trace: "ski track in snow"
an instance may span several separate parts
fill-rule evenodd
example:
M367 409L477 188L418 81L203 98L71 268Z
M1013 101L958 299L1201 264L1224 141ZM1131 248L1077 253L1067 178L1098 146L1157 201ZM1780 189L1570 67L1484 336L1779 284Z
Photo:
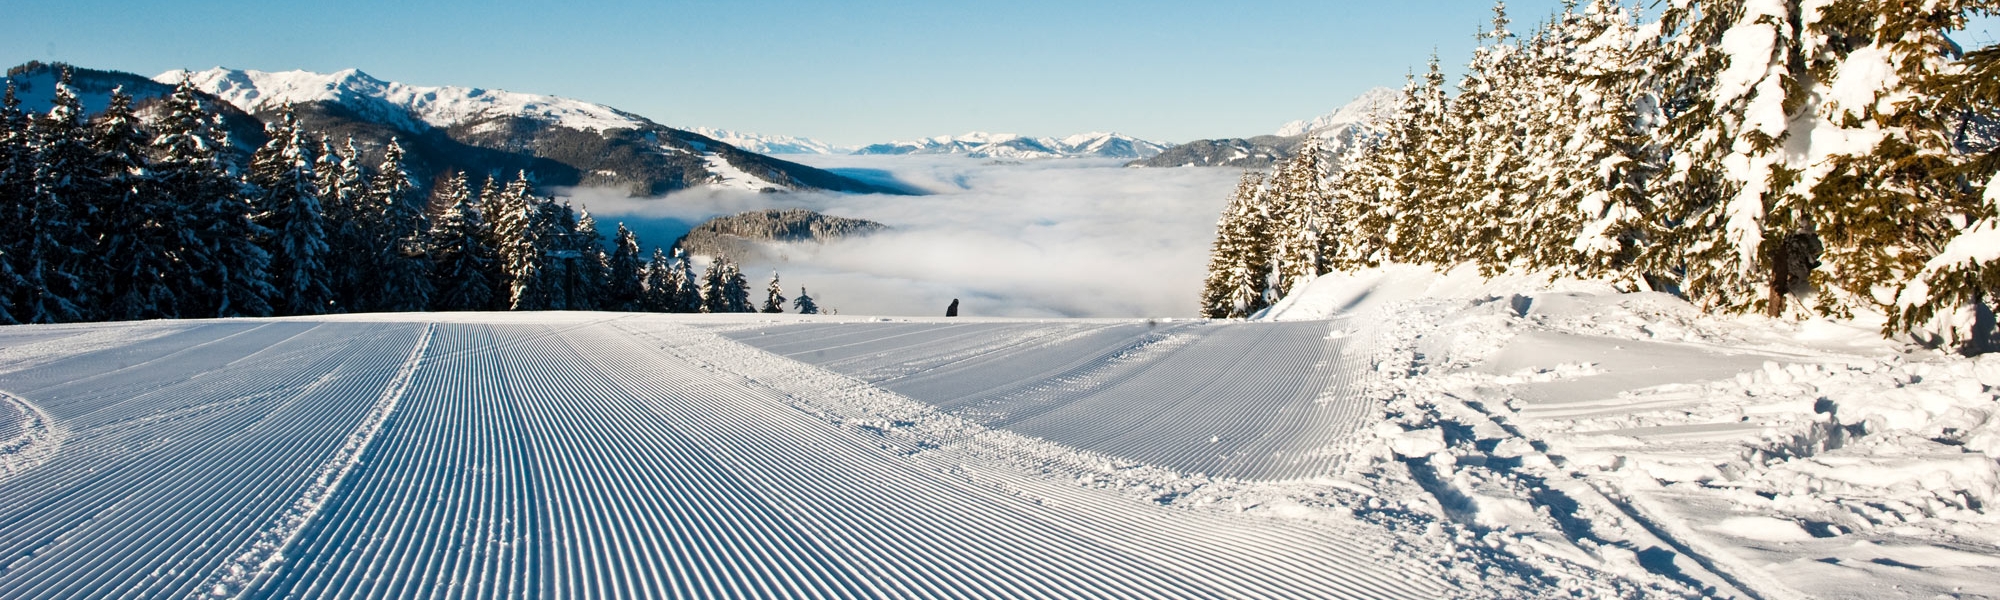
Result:
M780 357L666 317L567 318L407 316L410 322L356 318L186 322L159 336L41 358L31 370L0 360L0 390L68 438L41 462L0 481L0 598L305 597L726 597L895 598L1436 597L1445 592L1428 559L1397 554L1391 536L1360 523L1298 527L1279 520L1170 506L1072 481L1072 471L1039 472L1022 465L1117 461L978 424L856 378ZM1323 324L1204 324L1081 323L929 324L901 330L903 342L856 338L852 365L916 389L947 376L1032 375L1060 383L1068 412L1047 411L1018 423L1132 419L1115 435L1087 440L1105 455L1274 477L1308 476L1330 460L1293 461L1308 435L1331 435L1356 426L1337 379L1314 366L1341 359ZM1274 344L1315 374L1309 381L1238 388L1217 383L1261 367L1233 358L1261 344ZM866 348L898 343L929 361L898 367L867 356ZM1239 414L1202 409L1217 394L1241 394L1254 409ZM1015 388L988 409L1029 403ZM1110 473L1165 473L1116 464ZM1134 410L1155 395L1163 410ZM131 324L85 328L113 334Z
M1328 447L1361 428L1366 405L1352 397L1346 375L1357 371L1342 363L1342 341L1328 339L1326 322L1226 324L1174 323L1037 324L975 323L958 325L853 323L791 325L727 331L728 336L769 351L845 373L981 423L1083 449L1194 473L1249 479L1288 479L1324 476L1337 469L1339 453Z

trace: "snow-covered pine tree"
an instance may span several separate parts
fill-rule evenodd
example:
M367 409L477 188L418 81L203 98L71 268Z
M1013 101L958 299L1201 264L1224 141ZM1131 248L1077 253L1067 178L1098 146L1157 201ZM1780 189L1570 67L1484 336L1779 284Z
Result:
M522 230L501 253L509 262L505 270L507 280L510 286L508 299L511 310L561 310L566 308L560 295L561 265L552 259L555 245L560 243L561 211L552 202L526 193L524 184L520 198L509 203L518 202L523 208L519 210ZM514 198L516 186L511 184L502 198Z
M603 307L608 277L608 258L603 250L602 237L587 207L578 207L568 236L566 249L574 256L569 260L567 284L570 310L598 310ZM563 209L565 216L572 214L569 204L565 202Z
M277 294L273 303L278 313L284 315L305 315L324 314L333 308L335 299L327 281L326 257L329 250L321 204L310 135L300 125L288 106L276 122L266 127L271 140L254 154L249 178L259 192L256 203L258 223L271 233L263 241L263 248L270 254L272 282Z
M1274 298L1292 292L1297 285L1327 272L1328 260L1335 252L1329 238L1331 209L1325 184L1329 171L1323 141L1317 136L1308 136L1297 154L1274 173L1269 194L1273 212L1273 256L1275 261Z
M99 163L94 170L102 174L101 196L94 200L96 210L86 233L97 242L92 253L98 257L90 277L101 301L94 312L98 319L127 320L176 317L178 305L171 282L178 275L181 228L185 225L158 190L146 155L150 135L143 131L132 107L132 98L120 88L113 90L108 107L95 124L92 144Z
M335 147L330 139L321 138L314 168L317 194L320 199L328 251L324 259L327 271L324 279L334 298L332 312L359 312L381 310L379 305L389 298L376 284L380 266L378 259L383 251L378 229L381 224L381 211L370 203L373 199L367 187L366 174L359 164L359 153L350 137L343 149Z
M1561 269L1589 277L1610 277L1659 289L1666 287L1659 278L1648 279L1639 261L1654 224L1646 217L1656 214L1650 184L1664 167L1665 157L1655 138L1662 122L1658 93L1649 74L1657 68L1659 36L1643 32L1630 11L1617 0L1592 0L1582 13L1567 17L1555 34L1549 71L1560 80L1549 95L1556 100L1559 119L1549 128L1553 142L1538 148L1535 162L1545 193L1529 207L1517 235L1526 242L1525 262L1532 269Z
M1896 273L1907 269L1908 256L1875 256L1863 246L1871 240L1925 257L1922 268L1900 279L1904 284L1890 307L1884 334L1908 332L1926 341L1969 352L1992 351L1996 342L1991 316L2000 286L2000 192L1994 183L2000 170L2000 146L1990 133L1994 114L2000 114L2000 47L1990 46L1958 57L1958 49L1945 32L1964 29L1968 13L1994 14L1998 3L1980 0L1901 4L1839 3L1822 11L1822 22L1873 24L1841 70L1879 69L1882 75L1872 98L1843 89L1851 97L1831 103L1852 129L1879 130L1881 137L1870 154L1849 159L1814 189L1816 202L1848 197L1861 209L1833 210L1823 224L1830 284L1859 295L1869 271ZM1836 90L1848 81L1845 72L1834 80Z
M84 276L86 264L100 259L90 255L94 245L85 229L95 199L100 196L101 176L82 107L71 85L70 71L65 68L55 88L52 110L31 123L32 171L25 230L27 238L17 267L24 284L14 302L17 318L27 323L49 323L75 321L89 317L85 308L93 301Z
M786 300L783 294L778 272L774 270L773 275L767 287L767 298L760 310L764 313L784 313Z
M1390 188L1378 190L1393 217L1389 224L1389 258L1396 262L1445 265L1457 262L1456 239L1450 237L1455 227L1449 221L1460 213L1459 209L1446 204L1447 191L1453 185L1456 174L1448 159L1451 146L1461 141L1451 138L1446 115L1449 104L1441 63L1433 55L1426 72L1409 90L1398 122L1395 142L1406 145L1399 150L1401 172L1387 182Z
M392 312L414 312L429 309L436 289L433 284L431 230L425 197L417 187L405 163L405 151L393 137L384 150L383 160L367 185L365 199L360 205L365 215L372 214L367 230L371 235L369 246L375 253L372 261L379 284L371 309ZM462 175L456 175L458 181L453 204L466 199ZM477 242L475 229L470 231Z
M671 299L673 303L670 312L681 313L695 313L704 312L706 297L703 292L706 280L697 276L694 270L692 258L683 248L675 247L671 281L674 287Z
M806 289L802 286L798 296L793 302L794 309L798 314L807 315L819 314L820 312L815 300L809 295Z
M1522 98L1530 92L1528 57L1511 32L1504 1L1496 1L1491 27L1479 35L1481 45L1476 48L1440 125L1448 144L1439 144L1437 152L1450 170L1449 183L1433 191L1432 209L1455 212L1452 218L1438 219L1428 230L1431 245L1443 250L1433 260L1445 265L1469 259L1488 277L1507 269L1516 250L1507 227L1518 220L1516 211L1530 193L1525 184L1524 148L1530 130L1536 129L1534 106L1545 103L1547 98Z
M203 108L191 82L184 78L165 102L152 142L154 179L162 204L183 215L176 220L181 234L178 255L182 275L173 279L181 317L257 317L271 314L269 299L276 296L269 277L270 255L256 243L270 232L255 223L244 184L232 174L220 155L228 145L222 129L214 126L213 115Z
M700 313L722 313L731 312L726 287L728 283L726 265L728 260L726 256L717 256L711 261L701 277L699 294L700 302Z
M662 248L656 247L650 259L643 268L643 283L642 292L634 310L657 313L673 312L676 305L675 296L679 286L675 280L675 266Z
M737 313L751 313L756 312L756 305L752 302L747 279L742 273L738 265L733 262L726 262L725 266L723 291L728 312Z
M26 283L20 276L16 263L28 241L26 226L29 218L27 207L31 205L32 183L30 179L28 129L13 80L8 77L4 95L0 100L0 325L20 323L14 312L14 300L23 293Z
M435 204L449 206L432 227L430 234L434 264L432 270L434 295L433 308L443 311L467 311L486 310L494 305L495 282L491 278L493 257L490 249L486 246L485 228L480 210L474 204L463 172L454 172L433 192Z
M545 223L539 201L531 195L531 186L525 171L520 171L515 180L501 189L493 178L489 178L481 193L480 204L490 230L489 244L499 264L500 309L540 310L543 304L536 304L537 308L522 308L520 300L524 282L519 280L525 273L539 276L544 260L541 254L543 240L535 239L540 230L536 225L537 221Z
M1788 149L1788 130L1809 131L1815 117L1809 100L1815 77L1805 64L1814 44L1801 26L1798 0L1715 0L1669 5L1662 18L1668 29L1684 29L1670 56L1667 87L1683 110L1669 117L1668 132L1675 145L1675 169L1667 178L1667 218L1682 224L1675 231L1686 274L1685 292L1703 307L1732 312L1757 310L1773 316L1784 314L1793 300L1812 293L1808 275L1816 264L1820 245L1806 200L1796 148ZM1789 139L1791 143L1808 144L1810 139Z
M607 261L604 309L631 312L646 310L643 306L647 289L648 264L641 261L639 240L621 221L617 226L613 251ZM656 249L655 258L661 269L667 268L663 254ZM661 273L661 284L665 284L665 273Z
M1203 314L1211 318L1240 318L1263 309L1271 300L1266 293L1272 266L1271 218L1265 205L1264 174L1245 171L1218 223L1217 237L1212 253L1208 283L1204 289Z

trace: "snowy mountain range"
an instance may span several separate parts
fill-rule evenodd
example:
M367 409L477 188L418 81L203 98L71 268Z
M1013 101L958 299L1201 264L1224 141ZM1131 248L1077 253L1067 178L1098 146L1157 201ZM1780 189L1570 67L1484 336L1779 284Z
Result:
M1387 88L1375 88L1365 92L1349 103L1317 118L1286 123L1273 134L1253 137L1198 140L1170 148L1155 156L1127 163L1132 167L1223 166L1241 168L1265 168L1294 156L1309 134L1325 141L1330 157L1337 159L1365 133L1374 130L1395 118L1401 101L1401 92Z
M772 158L696 132L666 127L640 116L610 107L561 97L451 86L418 86L381 80L354 69L327 74L303 71L269 72L218 68L201 71L168 71L153 79L167 85L188 79L200 89L254 115L268 119L290 106L307 128L336 139L352 137L366 156L377 152L393 137L409 150L419 175L434 175L451 169L483 174L527 170L543 186L619 187L636 196L651 196L702 185L755 190L823 190L872 193L902 193L832 173Z
M940 136L907 142L901 141L867 146L856 150L854 154L873 155L945 154L961 154L976 158L1022 159L1071 158L1117 158L1142 159L1158 155L1172 146L1115 133L1098 132L1084 133L1059 138L1049 137L1030 137L1004 133L973 132L955 136Z
M1280 127L1273 135L1281 137L1292 137L1314 132L1323 136L1344 129L1358 127L1373 127L1392 120L1400 109L1402 93L1394 89L1378 87L1368 90L1352 101L1329 113L1310 120L1292 121Z
M706 127L686 127L685 129L731 145L743 150L763 154L849 154L857 147L836 145L814 139L794 136L761 134Z

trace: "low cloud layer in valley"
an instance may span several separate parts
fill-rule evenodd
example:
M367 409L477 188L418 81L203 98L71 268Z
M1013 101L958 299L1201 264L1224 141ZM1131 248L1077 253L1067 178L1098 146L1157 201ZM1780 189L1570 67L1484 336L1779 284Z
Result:
M590 208L607 232L623 220L650 244L668 244L695 224L712 216L765 208L806 208L837 216L876 220L892 227L892 231L826 244L781 244L771 250L775 260L748 263L744 269L760 292L774 268L781 272L789 296L805 285L821 304L851 315L941 315L951 299L960 298L964 315L1028 317L1186 317L1195 315L1197 295L1214 223L1239 172L1226 169L1126 169L1111 161L1061 160L1002 163L953 156L931 157L811 156L807 163L855 176L886 178L933 193L923 196L776 194L699 190L640 200L582 189L566 194Z

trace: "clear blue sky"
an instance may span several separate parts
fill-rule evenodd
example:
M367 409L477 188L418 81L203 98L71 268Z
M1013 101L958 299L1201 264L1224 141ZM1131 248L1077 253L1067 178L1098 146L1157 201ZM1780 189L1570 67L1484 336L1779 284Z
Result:
M1268 133L1285 121L1320 115L1372 86L1397 86L1435 50L1451 69L1462 63L1491 12L1486 0L1200 2L1070 0L785 2L749 0L598 2L585 7L555 2L379 2L8 0L0 28L0 61L54 60L149 75L176 68L336 71L356 67L380 78L418 85L460 85L566 96L615 106L669 125L717 127L857 144L980 130L1045 136L1107 129L1165 142ZM1510 1L1517 32L1557 10L1560 0Z

